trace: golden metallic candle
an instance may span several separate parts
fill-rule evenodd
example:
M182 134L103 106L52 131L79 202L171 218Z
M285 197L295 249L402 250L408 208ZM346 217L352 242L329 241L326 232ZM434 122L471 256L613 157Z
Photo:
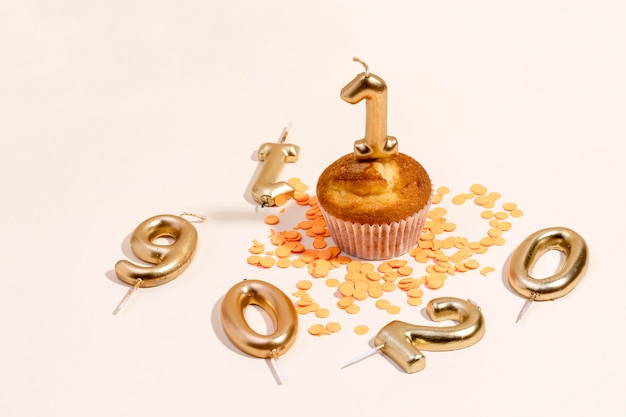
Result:
M238 349L250 355L261 358L276 358L284 353L292 346L296 339L298 326L298 321L295 308L291 300L278 288L273 285L261 280L245 280L234 285L225 295L221 304L221 322L227 336ZM271 334L265 335L259 333L252 329L246 320L244 310L250 305L256 305L265 311L274 323L274 330Z
M387 135L387 85L379 76L370 73L367 65L355 56L354 60L359 62L365 67L365 71L359 74L341 90L341 98L348 103L355 104L363 100L366 100L366 121L365 138L355 141L354 148L354 155L357 160L364 160L389 157L398 154L398 145L395 137Z
M458 322L457 325L441 327L418 326L400 321L393 321L382 328L375 338L375 343L381 351L389 357L407 373L413 373L423 370L426 365L426 358L420 351L447 351L465 348L476 344L483 336L485 332L484 318L479 308L473 302L451 297L442 297L431 300L426 307L427 315L434 321L452 320Z
M509 283L516 292L528 299L518 316L517 321L521 319L532 301L553 300L565 296L575 288L585 275L588 263L588 249L585 240L576 232L570 229L562 227L553 227L539 230L525 238L514 251L511 258L509 273ZM531 271L538 260L550 250L557 250L565 254L565 261L561 268L550 277L539 279L531 276Z
M284 194L291 195L294 191L292 186L288 182L278 180L284 164L296 162L298 158L300 149L298 146L288 143L284 143L290 128L288 127L283 130L277 143L266 143L262 144L258 151L258 155L259 161L263 162L263 166L259 174L252 187L252 197L263 207L275 205L274 199L279 195Z
M125 260L118 261L115 266L115 272L119 279L132 286L112 314L118 314L127 304L139 287L153 287L164 284L178 277L188 266L194 255L197 243L197 232L194 226L180 216L187 215L196 217L204 221L207 217L186 212L178 216L166 214L152 217L142 222L131 234L130 243L133 252L139 259L153 265L149 266L140 266ZM168 237L174 239L173 244L162 244L156 243L157 238Z
M138 258L153 265L149 266L140 266L125 260L118 261L115 266L115 272L120 280L134 286L141 279L141 287L152 287L164 284L176 278L186 269L193 257L197 243L197 232L195 228L190 222L179 216L165 214L152 217L139 224L131 235L130 240L131 249ZM155 243L155 240L162 237L168 237L174 239L173 244L163 244Z

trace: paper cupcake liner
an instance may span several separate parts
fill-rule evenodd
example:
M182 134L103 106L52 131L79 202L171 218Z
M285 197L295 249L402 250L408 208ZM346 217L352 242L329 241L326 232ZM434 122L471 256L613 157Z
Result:
M432 200L432 193L427 203L421 210L409 217L400 221L386 224L361 224L342 220L330 215L320 206L332 238L340 249L347 254L368 260L380 260L393 258L405 254L416 245L421 234Z

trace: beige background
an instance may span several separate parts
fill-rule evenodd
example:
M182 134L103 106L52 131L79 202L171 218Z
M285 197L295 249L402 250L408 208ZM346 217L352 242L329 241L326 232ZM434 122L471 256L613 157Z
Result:
M0 310L0 415L31 416L381 415L420 414L495 416L617 416L626 413L622 391L624 370L623 329L625 281L623 275L625 115L626 109L626 4L621 1L325 1L29 2L4 0L0 9L0 167L2 224ZM335 309L335 299L320 281L315 281L316 300L331 310L331 318L344 326L340 333L316 339L305 331L318 318L302 316L297 344L280 360L290 380L280 387L266 361L241 355L225 340L217 312L222 295L241 278L262 278L292 293L296 281L308 278L305 270L259 270L245 264L249 244L268 235L262 212L250 200L249 185L259 167L254 155L262 142L274 141L288 121L295 123L288 139L302 147L300 160L283 171L284 177L297 176L313 188L319 172L363 135L365 110L341 101L339 91L362 68L350 60L357 54L389 85L389 133L397 137L402 151L421 161L436 183L460 194L476 181L519 205L526 214L515 221L506 244L477 259L497 270L485 278L477 272L451 278L440 291L426 291L424 301L443 295L471 298L480 304L487 320L487 334L477 346L459 352L429 353L425 371L407 376L381 354L342 370L343 362L368 348L377 330L393 318L428 325L421 308L404 310L394 318L368 304L354 317ZM592 254L588 274L574 292L558 301L533 305L522 323L513 322L523 302L503 281L509 255L519 241L535 230L557 224L575 229L586 238ZM184 211L206 213L209 221L197 226L200 241L194 261L182 277L164 286L141 290L120 316L110 314L126 291L112 271L115 261L128 258L128 235L138 223L152 215ZM475 236L485 230L475 206L454 207L446 202L460 235ZM372 328L368 336L358 336L350 330L358 323ZM286 226L301 214L292 209L282 223Z

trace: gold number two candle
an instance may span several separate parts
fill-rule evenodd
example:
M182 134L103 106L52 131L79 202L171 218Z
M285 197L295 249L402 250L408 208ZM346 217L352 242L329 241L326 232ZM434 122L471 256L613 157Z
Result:
M426 359L421 351L449 351L469 347L481 340L485 332L484 318L478 306L469 300L464 300L452 297L442 297L431 300L426 307L426 311L431 320L436 321L452 320L457 322L456 326L434 327L416 325L400 321L392 321L381 329L375 338L375 348L349 361L344 367L363 359L379 350L390 358L402 369L407 373L415 373L424 369L426 365Z

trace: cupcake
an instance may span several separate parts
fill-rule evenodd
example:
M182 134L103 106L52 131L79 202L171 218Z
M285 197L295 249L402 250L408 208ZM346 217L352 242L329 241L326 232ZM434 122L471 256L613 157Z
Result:
M366 99L366 128L365 137L354 142L354 152L343 156L326 168L319 177L317 185L317 199L331 235L337 245L347 254L370 260L388 259L407 253L417 242L422 231L432 199L433 189L429 175L419 162L409 156L399 152L396 137L387 136L387 86L380 77L370 73L366 64L356 58L365 68L365 72L358 75L341 90L341 98L352 104Z
M392 157L363 161L357 160L352 153L340 158L325 169L320 176L317 185L317 198L331 235L337 245L347 254L370 260L387 259L399 256L408 252L418 242L432 199L432 185L428 174L421 164L408 155L400 153Z

